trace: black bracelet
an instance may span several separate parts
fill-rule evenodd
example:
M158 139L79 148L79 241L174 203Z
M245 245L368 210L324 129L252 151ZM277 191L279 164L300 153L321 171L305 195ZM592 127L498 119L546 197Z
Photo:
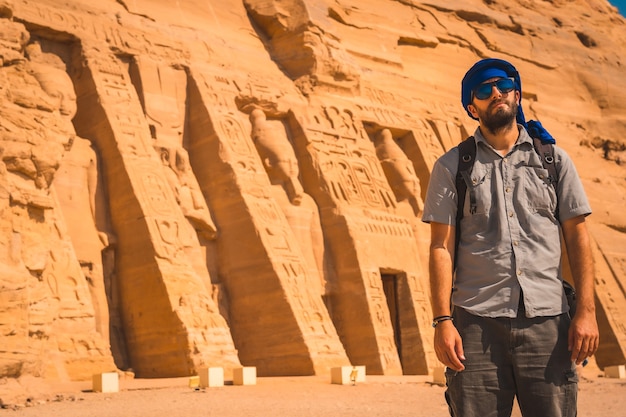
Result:
M442 316L439 316L434 318L432 322L432 327L434 328L440 323L444 321L450 320L452 321L454 320L452 316L446 315Z

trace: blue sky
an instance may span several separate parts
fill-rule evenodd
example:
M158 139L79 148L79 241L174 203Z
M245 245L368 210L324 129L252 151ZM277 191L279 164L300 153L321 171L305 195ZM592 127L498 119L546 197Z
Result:
M626 0L609 0L609 4L610 3L618 8L622 16L626 16Z

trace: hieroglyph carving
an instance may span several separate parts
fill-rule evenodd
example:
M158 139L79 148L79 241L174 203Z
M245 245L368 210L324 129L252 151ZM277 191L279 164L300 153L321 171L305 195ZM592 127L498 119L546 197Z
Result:
M321 109L317 112L308 116L305 122L307 137L312 146L312 151L316 156L317 162L324 173L324 177L332 191L331 195L338 205L347 205L354 207L386 209L395 207L395 200L388 189L378 161L370 151L362 149L366 145L371 145L362 126L358 125L351 110L329 106Z

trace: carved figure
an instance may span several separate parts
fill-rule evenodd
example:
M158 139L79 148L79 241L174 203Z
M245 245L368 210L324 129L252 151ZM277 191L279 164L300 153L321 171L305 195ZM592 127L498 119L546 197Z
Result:
M175 194L176 201L180 206L185 216L197 232L208 240L215 239L217 233L207 205L191 169L187 152L184 148L180 147L172 148L157 146L163 165L168 168L166 174L171 187Z
M104 188L99 168L99 159L96 151L89 140L79 137L74 137L55 175L53 185L67 224L68 232L89 287L96 317L96 329L110 345L112 353L117 365L126 370L128 363L125 339L121 317L121 302L115 279L115 262L116 240L110 226ZM33 62L31 66L33 74L40 83L44 91L55 101L61 114L69 121L76 113L76 98L72 82L64 69L64 64L56 55L43 53L37 43L28 46L26 51Z
M375 136L374 141L376 148L376 153L381 163L383 170L394 193L398 201L408 201L413 209L415 216L419 216L423 210L423 202L420 195L421 191L420 182L414 170L412 163L394 140L389 129L383 129Z
M311 197L305 193L298 178L299 174L298 162L283 125L278 121L268 121L263 110L255 107L250 114L252 129L251 135L273 187L272 194L282 209L296 237L307 262L309 271L312 277L319 277L319 294L324 296L326 283L324 242L317 205Z

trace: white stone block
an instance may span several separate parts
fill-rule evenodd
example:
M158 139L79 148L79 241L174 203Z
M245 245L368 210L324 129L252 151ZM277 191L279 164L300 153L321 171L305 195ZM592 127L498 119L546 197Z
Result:
M438 366L433 369L433 383L435 384L442 385L446 385L445 370L446 368L443 366Z
M351 384L355 384L358 382L365 382L366 376L366 366L343 366L339 367L331 368L331 384L338 384L342 385Z
M92 380L92 390L95 392L110 393L119 391L119 378L117 372L110 372L108 373L94 374Z
M619 365L617 366L609 366L604 368L604 372L606 377L608 378L612 378L625 379L626 377L626 367L623 365Z
M199 387L203 388L212 387L220 387L224 386L224 369L221 367L211 367L207 368L203 368L199 369L198 373L199 379Z
M233 369L233 385L256 385L256 367L243 367L241 368L237 368Z

